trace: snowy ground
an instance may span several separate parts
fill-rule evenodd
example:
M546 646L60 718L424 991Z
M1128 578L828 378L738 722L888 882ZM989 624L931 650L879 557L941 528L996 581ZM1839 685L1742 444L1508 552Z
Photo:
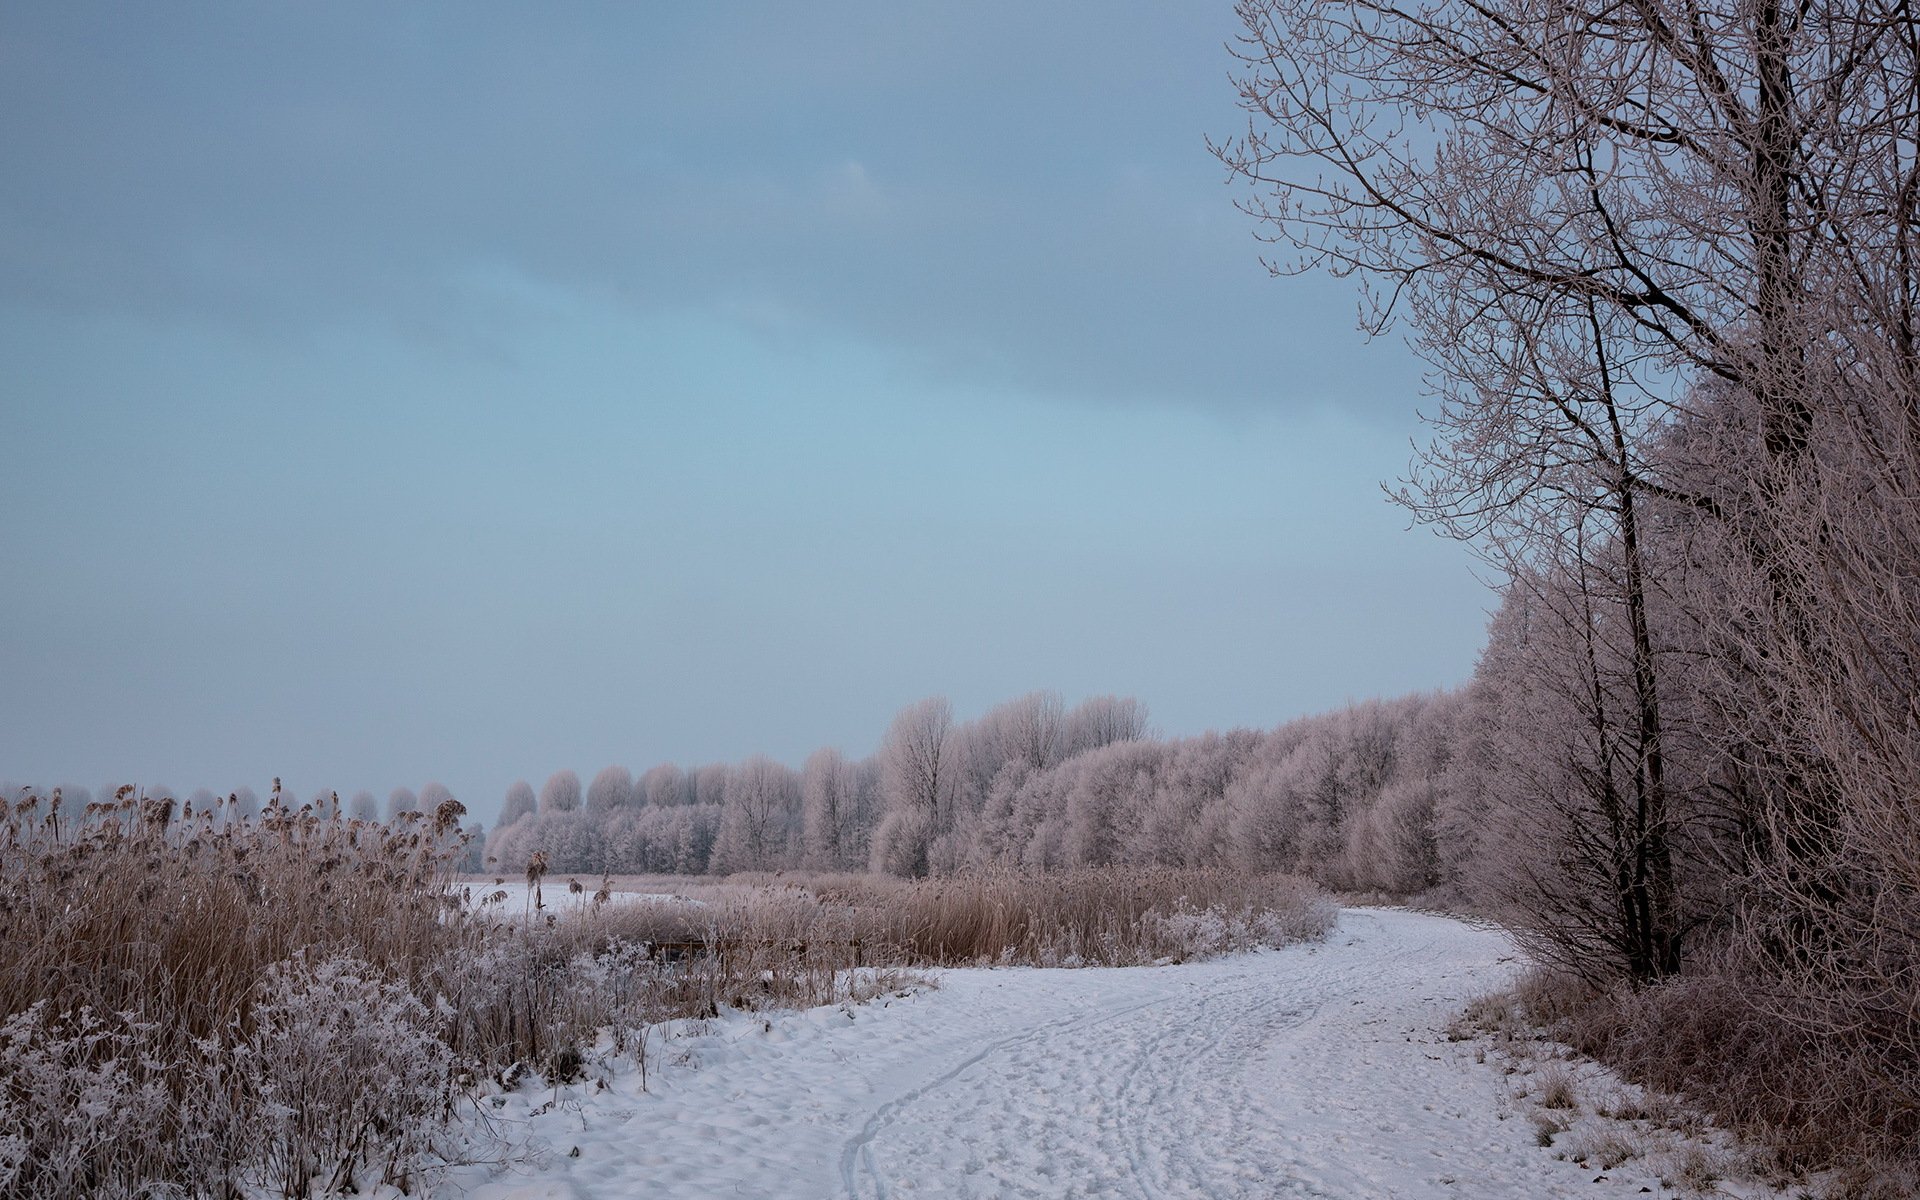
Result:
M473 1200L611 1200L632 1197L1336 1197L1340 1198L1461 1197L1489 1200L1672 1194L1643 1162L1605 1170L1555 1158L1495 1060L1480 1062L1473 1042L1448 1042L1443 1030L1469 997L1500 987L1521 965L1501 934L1403 910L1346 910L1327 942L1174 967L1081 970L975 969L941 972L939 987L858 1007L766 1015L734 1014L654 1046L650 1092L624 1069L605 1087L520 1092L501 1099L499 1128L535 1159L510 1170L466 1168L446 1191Z

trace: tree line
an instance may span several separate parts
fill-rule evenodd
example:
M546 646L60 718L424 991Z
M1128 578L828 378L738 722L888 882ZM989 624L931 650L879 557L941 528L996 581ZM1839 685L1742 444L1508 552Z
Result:
M1463 694L1440 694L1367 702L1265 731L1245 729L1185 738L1153 738L1144 706L1131 698L1099 697L1069 709L1055 693L1037 692L1000 705L969 721L956 721L948 701L935 697L910 705L895 716L876 754L860 760L823 748L796 770L763 757L687 770L667 763L635 777L624 767L607 767L583 790L574 771L556 772L537 793L524 781L511 786L486 850L497 870L518 871L535 852L561 872L872 871L906 877L1008 867L1042 871L1104 865L1225 866L1299 872L1336 887L1420 892L1446 880L1442 814L1450 810Z

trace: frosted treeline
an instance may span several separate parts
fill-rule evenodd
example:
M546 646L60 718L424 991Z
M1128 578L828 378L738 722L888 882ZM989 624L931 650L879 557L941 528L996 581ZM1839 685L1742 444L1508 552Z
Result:
M562 771L539 790L521 781L511 788L486 852L496 870L515 873L538 851L557 872L682 873L799 869L864 870L913 877L992 865L1048 870L1111 865L1226 866L1302 872L1334 886L1417 891L1441 881L1436 815L1447 781L1459 699L1436 694L1369 702L1264 731L1248 729L1184 738L1153 738L1141 703L1105 696L1071 708L1044 691L997 706L972 721L956 722L945 699L921 700L896 716L877 754L855 761L830 748L816 752L797 770L763 757L690 769L661 764L635 779L622 767L607 767L582 793L576 775Z

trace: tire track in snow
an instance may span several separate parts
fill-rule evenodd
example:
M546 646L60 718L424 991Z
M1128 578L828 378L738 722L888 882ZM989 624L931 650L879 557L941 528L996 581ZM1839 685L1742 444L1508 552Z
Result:
M1201 1068L1216 1069L1222 1056L1218 1042L1197 1033L1213 1026L1213 1021L1163 1022L1126 1070L1119 1084L1118 1123L1127 1137L1134 1182L1146 1200L1171 1200L1172 1170L1191 1157L1193 1141L1186 1131L1174 1131L1171 1137L1163 1119L1169 1100L1182 1100L1197 1094L1206 1075ZM1225 1003L1240 1001L1250 994L1269 993L1255 1011L1263 1024L1272 1024L1274 1015L1299 1017L1305 1014L1290 1005L1291 995L1272 994L1271 980L1259 979L1227 991L1196 992L1192 1000L1204 1009L1216 1009ZM1188 1168L1205 1197L1217 1194L1206 1188L1200 1172Z
M851 1200L899 1200L927 1196L1132 1196L1147 1200L1240 1200L1284 1196L1343 1200L1421 1196L1513 1196L1532 1200L1592 1193L1576 1180L1542 1181L1542 1158L1525 1130L1495 1128L1501 1153L1467 1150L1460 1141L1466 1114L1497 1128L1491 1077L1456 1051L1436 1050L1437 1030L1470 992L1499 984L1505 949L1496 936L1422 913L1348 911L1328 943L1163 971L1153 998L1046 1023L1001 1039L874 1111L842 1154L842 1182ZM1462 1085L1478 1088L1463 1103Z
M859 1184L863 1169L876 1200L887 1200L891 1193L873 1158L872 1147L878 1135L901 1111L957 1079L986 1060L1005 1051L1105 1023L1170 1001L1176 997L1162 997L1116 1009L1062 1018L1024 1032L1000 1038L933 1079L881 1105L868 1118L860 1133L846 1143L841 1155L842 1181L848 1196L857 1200L862 1196Z
M1220 1029L1264 1028L1309 1018L1316 1005L1303 1003L1297 986L1276 990L1271 965L1251 956L1243 960L1240 976L1224 986L1170 983L1167 992L1150 1000L1052 1021L1034 1029L1000 1039L925 1084L900 1095L877 1109L842 1153L842 1180L848 1197L887 1200L893 1193L875 1153L884 1133L919 1107L941 1103L963 1077L1003 1069L1013 1077L980 1090L1019 1097L1029 1091L1014 1059L1022 1052L1046 1046L1052 1060L1104 1064L1079 1082L1088 1090L1074 1098L1095 1114L1089 1136L1073 1139L1089 1146L1102 1141L1094 1130L1108 1129L1126 1161L1125 1185L1148 1200L1217 1194L1204 1185L1204 1164L1188 1167L1199 1192L1156 1181L1155 1159L1176 1164L1193 1140L1190 1129L1169 1129L1168 1117L1182 1113L1223 1111L1184 1103L1197 1089L1188 1081L1219 1073L1225 1053L1216 1040ZM1321 977L1311 971L1297 982L1311 991ZM960 1123L937 1122L965 1137ZM1156 1011L1169 1006L1180 1006L1171 1014Z

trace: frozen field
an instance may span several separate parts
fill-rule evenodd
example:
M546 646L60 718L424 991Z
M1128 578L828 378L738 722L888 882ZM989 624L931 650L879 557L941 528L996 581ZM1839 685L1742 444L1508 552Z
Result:
M502 883L466 880L456 884L454 891L466 894L468 904L487 906L505 915L523 917L535 909L536 888L516 878ZM576 913L593 905L600 883L599 878L582 875L547 879L538 890L540 911L558 915ZM703 902L672 891L634 889L617 886L609 892L608 904L699 904ZM580 883L580 891L575 891L569 885L574 882ZM506 898L497 901L490 898L501 894Z
M476 1200L624 1200L631 1197L1332 1197L1467 1197L1483 1200L1669 1194L1649 1168L1632 1162L1610 1171L1557 1159L1511 1097L1512 1081L1441 1031L1469 997L1499 987L1520 966L1502 935L1439 917L1391 910L1347 910L1327 942L1182 966L1089 970L967 969L939 973L940 987L855 1008L766 1015L735 1014L656 1045L650 1092L624 1072L608 1086L522 1092L505 1098L500 1129L541 1160L503 1174L468 1168L447 1190Z

